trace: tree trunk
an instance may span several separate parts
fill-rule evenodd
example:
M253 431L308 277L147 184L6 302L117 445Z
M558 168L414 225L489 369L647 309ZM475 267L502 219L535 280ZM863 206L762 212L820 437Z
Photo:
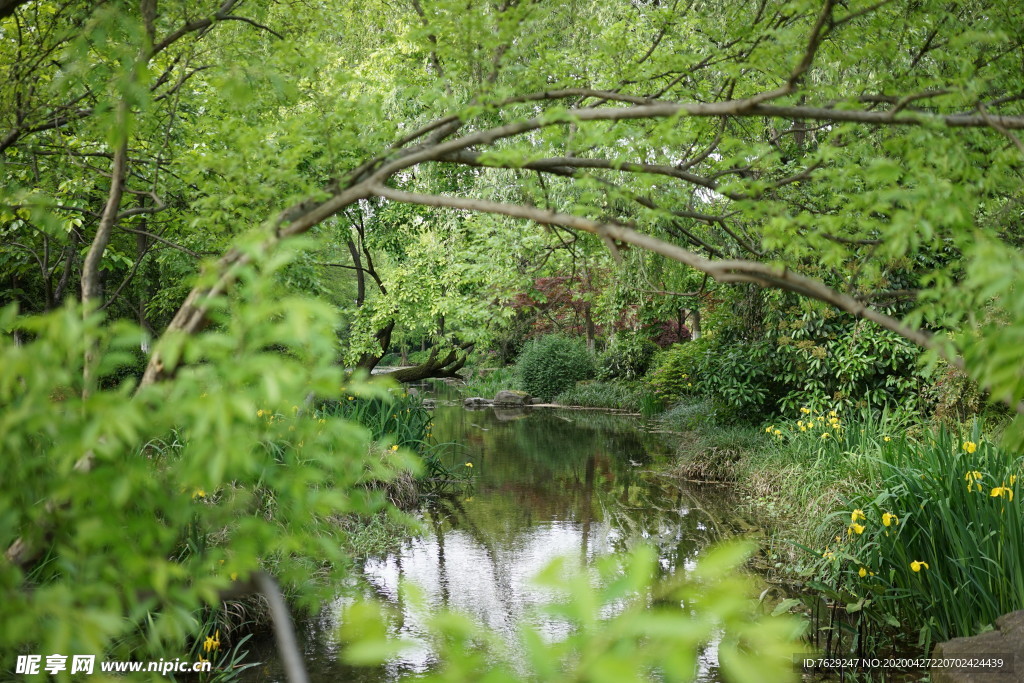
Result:
M691 321L690 332L691 330L691 340L694 341L701 337L701 317L699 309L695 307L689 310L689 317Z
M356 306L358 307L363 305L365 298L365 278L359 252L353 240L349 239L347 243L355 268L357 277L357 289Z
M473 344L463 344L456 349L452 349L445 357L438 359L438 351L436 347L432 349L429 357L424 363L410 368L403 368L386 373L383 375L405 383L418 381L430 378L461 378L458 372L464 366L473 347ZM460 356L459 350L463 352Z
M584 314L586 330L586 343L588 351L592 354L595 352L595 325L591 313L591 307L588 301L584 306Z
M110 190L96 233L84 260L81 281L81 290L83 311L86 316L101 306L102 284L99 269L104 251L109 243L112 231L118 215L124 188L127 162L127 133L115 152L113 159ZM95 383L95 348L92 340L87 340L83 368L83 398L89 395ZM118 120L124 122L126 105L122 104Z
M370 372L375 368L383 356L387 354L390 347L390 342L395 323L391 321L383 328L378 331L375 335L381 350L379 354L376 354L368 352L361 355L355 366L356 369L364 369Z

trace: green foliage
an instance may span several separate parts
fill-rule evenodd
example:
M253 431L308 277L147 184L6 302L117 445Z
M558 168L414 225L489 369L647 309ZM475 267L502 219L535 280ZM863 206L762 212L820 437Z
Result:
M829 468L833 465L854 468L866 475L877 475L878 469L873 460L891 440L914 428L901 412L893 413L886 411L875 412L868 409L844 412L842 406L837 406L838 410L820 411L804 406L799 411L800 418L780 421L766 426L764 430L777 449L784 452L795 461L811 464L829 463Z
M400 389L388 389L386 395L366 397L345 393L338 399L323 400L319 403L315 415L319 417L339 418L360 424L370 430L371 437L374 441L383 442L385 446L394 446L416 450L429 438L432 419L430 412L424 407L422 399L417 395L412 395Z
M366 397L343 393L342 398L322 401L314 416L318 418L340 418L367 427L378 451L393 452L404 449L417 453L422 461L422 469L417 486L420 491L394 490L389 492L389 499L402 507L408 507L416 501L420 492L436 492L471 482L472 474L461 463L451 464L452 457L446 457L447 445L433 443L433 417L419 396L400 389L388 389L386 394Z
M7 597L0 606L0 650L6 658L20 651L93 653L122 659L175 650L198 633L200 608L218 605L220 591L261 567L271 567L283 585L293 587L299 604L308 606L319 594L311 574L343 575L348 563L334 518L351 513L369 514L383 507L381 494L358 485L364 478L386 481L416 465L406 451L372 453L369 431L342 419L314 418L304 408L307 395L334 395L342 382L342 370L334 362L333 309L307 299L273 296L272 271L281 261L242 271L244 285L233 300L214 301L216 326L202 335L164 339L163 349L190 362L172 381L142 387L133 397L131 381L83 396L82 364L87 344L95 350L100 384L130 362L142 332L129 324L103 325L102 318L68 306L44 316L17 316L13 306L0 311L0 329L21 331L30 341L18 345L9 333L0 338L0 444L9 457L0 491L0 541L6 549L18 538L42 560L0 566L0 586ZM357 382L348 389L371 397L381 390Z
M795 304L788 295L761 296L749 283L778 284L795 272L812 280L808 293L830 289L932 335L928 362L961 356L968 380L945 382L942 411L965 416L975 400L951 401L961 387L1017 407L1024 396L1020 144L1020 37L1024 4L1000 2L830 3L772 0L753 13L742 3L709 3L698 14L659 2L475 3L437 0L422 7L368 0L309 4L301 14L280 3L240 3L231 17L190 0L161 0L155 17L141 17L139 3L10 2L0 23L0 103L0 149L0 291L1 326L0 439L8 466L0 493L0 542L20 537L49 553L29 574L13 564L0 567L0 653L31 645L52 650L137 652L197 634L194 616L237 574L274 561L284 579L306 587L309 568L345 564L329 521L340 513L374 511L382 496L358 486L412 465L404 451L378 453L367 429L340 419L310 420L306 396L334 397L342 381L336 361L381 352L379 332L394 323L396 344L434 335L518 343L510 302L536 278L571 272L589 285L574 314L649 324L681 319L680 299L708 309L708 337L671 360L651 382L663 401L707 395L719 420L811 409L927 411L932 401L915 347L870 323ZM632 226L696 257L727 260L722 281L749 281L740 294L661 257L627 251L620 273L602 243L504 218L436 207L467 198L518 205L508 216L552 212ZM810 489L836 491L856 482L872 446L850 437L826 443L793 433L775 455L820 466ZM159 342L170 381L130 397L142 345L165 329L195 281L216 286L191 319L209 331L193 340L173 330ZM103 215L117 216L100 260L104 318L70 307ZM527 364L546 398L571 385L587 361L555 362L543 354ZM321 246L286 263L253 268L279 241L308 227ZM124 198L109 207L115 154L125 144ZM378 197L382 186L417 194L431 209ZM649 291L687 295L635 309ZM85 355L96 359L96 385L81 380ZM745 275L737 253L771 269ZM656 115L691 102L702 115ZM223 298L238 276L246 282L237 300ZM639 364L615 360L608 369L633 373ZM794 474L793 497L808 496ZM141 538L131 553L116 542Z
M720 335L676 345L661 353L648 380L657 395L668 404L687 394L699 394L715 401L722 419L775 413L794 414L800 407L898 410L922 415L934 402L934 392L928 389L929 374L918 367L920 350L904 339L869 322L827 312L802 312L796 307L770 308L768 327L757 340L739 336L740 320L727 315Z
M516 375L522 389L545 400L551 400L554 396L571 387L578 381L592 378L595 373L594 360L582 340L570 338L562 335L547 335L529 343L522 352L516 362Z
M802 311L795 307L778 309L772 322L769 334L778 334L768 356L768 372L783 394L774 407L784 413L793 414L801 405L823 410L827 406L836 407L888 409L923 414L931 406L934 399L928 388L930 376L918 366L921 350L903 338L870 322L824 311Z
M1024 512L1020 506L1022 458L984 439L977 424L971 434L960 437L944 429L916 441L898 435L882 445L881 489L862 491L850 501L854 509L835 514L830 521L834 526L837 516L850 521L838 536L840 542L825 550L824 573L832 583L863 598L876 601L876 618L880 623L897 622L905 629L920 633L919 640L927 652L930 643L973 634L991 625L999 615L1024 608ZM862 566L868 575L859 576Z
M706 337L696 341L676 344L658 353L652 361L653 368L646 379L656 396L668 406L685 395L694 393L694 385L697 375L699 358L707 351L709 344Z
M707 396L714 402L717 421L728 421L759 414L767 408L769 392L769 350L765 344L742 343L724 344L717 338L704 337L699 340L675 345L658 356L656 369L647 378L656 396L665 404L672 404L684 396L695 395Z
M761 504L779 518L772 523L787 527L790 536L814 542L824 541L826 532L819 529L819 521L846 504L847 499L858 491L877 485L880 475L879 460L882 448L898 435L919 432L921 428L897 413L862 411L832 411L818 412L804 406L798 418L774 421L759 428L760 444L753 455L741 459L734 469L735 476L745 482Z
M771 391L774 384L770 366L774 356L769 344L764 343L735 343L714 345L698 358L699 391L714 397L719 409L719 420L749 419L751 415L759 415L771 411Z
M462 393L468 396L476 396L488 398L493 398L498 391L510 389L517 384L516 371L514 366L508 366L490 369L483 369L473 373L467 373L467 379L465 384L462 388Z
M597 363L598 368L597 375L598 379L605 380L613 379L636 380L644 376L658 348L643 335L620 333L615 335L605 351L598 356Z
M676 431L689 431L716 425L717 421L716 406L712 401L705 399L697 400L681 400L677 402L659 416L659 421L669 429Z
M645 405L645 399L649 394L649 390L642 382L607 382L594 381L590 382L581 382L555 396L554 402L562 405L624 410L635 412L641 411Z
M524 652L521 658L510 654L501 637L462 614L443 613L432 616L427 625L435 641L440 661L438 670L425 676L424 680L455 682L470 680L509 682L528 680L561 681L647 681L653 672L666 681L695 681L699 653L717 634L717 658L723 680L738 683L797 681L792 657L803 649L797 642L803 624L793 618L759 616L749 582L737 571L753 549L747 544L736 543L709 550L691 570L658 580L657 554L644 546L623 557L603 557L591 568L579 569L575 562L560 558L547 566L537 578L538 585L559 597L540 609L539 618L568 624L568 636L553 641L530 623L520 624L519 633ZM353 665L379 665L403 647L402 643L386 639L387 624L392 617L379 604L361 602L347 609L340 635L347 644L342 656ZM406 587L404 602L417 606L423 601L413 587Z

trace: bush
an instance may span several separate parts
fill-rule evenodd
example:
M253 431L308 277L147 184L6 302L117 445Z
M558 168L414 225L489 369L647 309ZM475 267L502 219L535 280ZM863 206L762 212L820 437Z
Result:
M546 335L528 344L518 358L516 365L516 375L522 389L545 400L551 400L554 396L571 387L578 381L593 378L595 374L594 360L582 340L574 339L561 335Z
M615 379L636 380L645 375L658 348L645 337L637 335L620 335L614 337L606 351L598 357L598 379L605 380Z
M25 329L30 341L16 344L12 335L0 333L0 451L8 454L0 484L0 534L5 549L18 537L24 540L0 569L0 671L13 670L16 652L78 653L128 661L172 657L205 634L201 615L220 606L220 597L259 570L271 572L300 605L312 605L345 577L350 561L335 520L349 514L371 515L387 506L363 481L391 481L416 466L410 453L372 445L368 431L343 419L312 416L306 401L309 395L331 395L344 381L344 369L335 364L337 311L319 301L275 295L273 269L250 266L240 272L242 283L218 308L211 331L162 345L188 362L175 376L132 393L129 385L112 385L134 362L141 330L127 323L103 324L101 315L85 315L73 304L41 316L19 315L13 306L0 308L0 330ZM87 348L98 361L93 375L100 385L88 387L82 365ZM370 396L380 389L348 380L349 389Z
M650 374L647 381L656 396L667 405L677 402L684 395L694 393L694 386L698 379L698 368L700 357L708 351L709 345L708 337L697 341L676 344L657 354L653 359L654 370Z
M869 322L852 320L848 316L793 313L794 320L778 330L782 336L748 340L734 331L673 346L658 355L648 380L657 397L669 405L688 395L700 395L713 400L723 421L749 416L777 413L794 415L802 405L817 409L897 409L921 413L934 401L934 391L927 388L929 376L916 365L919 351L903 339Z

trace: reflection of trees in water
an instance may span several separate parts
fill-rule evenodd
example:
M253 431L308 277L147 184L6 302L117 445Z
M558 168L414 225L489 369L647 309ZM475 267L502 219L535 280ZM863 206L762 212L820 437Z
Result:
M657 443L655 436L638 430L633 420L627 417L585 412L571 412L537 411L527 420L520 421L514 424L516 447L531 461L546 463L572 462L591 452L607 453L625 463L630 459L641 462L649 460L649 453L664 450L663 444Z
M374 569L365 565L359 589L393 606L388 629L394 637L419 639L422 614L406 601L394 580L430 574L424 582L437 590L428 597L437 606L461 607L485 622L488 615L512 627L532 598L523 588L523 551L544 526L558 525L564 533L556 539L584 562L603 551L623 552L639 538L657 547L667 573L686 566L703 547L727 531L734 514L731 500L720 487L696 488L648 473L630 463L649 463L649 452L669 452L658 436L636 430L636 420L602 413L536 411L523 421L499 422L490 411L466 411L458 407L440 407L435 411L433 432L437 441L457 442L449 457L457 468L471 458L479 477L472 493L434 497L421 509L431 536L407 542L404 552L392 554ZM393 680L403 673L417 673L435 660L427 644L418 656L393 661L380 669L349 669L338 664L333 620L308 625L306 653L322 672L321 680ZM467 580L488 588L466 607Z
M638 542L650 543L657 548L665 569L670 572L685 566L707 545L729 533L730 527L725 507L728 503L721 490L700 492L682 485L674 480L650 475L637 475L632 482L626 478L616 480L597 490L596 498L602 514L609 524L622 533L612 541L615 552L624 552Z
M656 545L668 571L685 565L727 525L720 523L722 490L705 493L641 471L651 459L650 451L667 452L663 437L638 430L635 418L593 412L536 410L524 419L505 422L496 418L492 410L468 411L456 406L437 406L434 417L435 438L460 444L454 462L464 457L473 461L478 479L469 504L456 497L435 498L424 511L437 542L437 570L442 602L449 602L446 544L447 534L453 529L464 531L481 550L487 566L479 569L501 590L510 585L509 569L499 557L525 542L535 524L559 521L578 525L578 551L582 560L595 553L595 542L622 552L639 539Z
M592 550L595 523L605 523L616 531L611 540L617 550L624 550L638 538L657 545L669 568L684 565L724 527L717 518L724 513L715 501L723 497L720 489L703 494L640 471L651 459L651 452L668 452L664 437L638 429L636 418L596 412L536 410L526 419L509 422L499 421L490 410L471 412L449 407L437 409L437 421L454 430L447 437L467 444L478 454L480 471L487 470L477 487L475 507L485 506L489 513L478 517L484 533L508 541L538 520L572 520L580 524L580 552L585 558Z
M425 511L434 531L437 545L438 569L438 576L441 587L441 603L447 607L450 603L450 589L445 558L445 528L456 528L466 532L483 551L488 566L480 572L489 574L494 585L500 589L496 591L505 622L511 624L514 619L514 609L507 598L513 594L513 586L508 564L501 561L500 552L494 536L482 530L470 515L456 495L444 495L433 500Z

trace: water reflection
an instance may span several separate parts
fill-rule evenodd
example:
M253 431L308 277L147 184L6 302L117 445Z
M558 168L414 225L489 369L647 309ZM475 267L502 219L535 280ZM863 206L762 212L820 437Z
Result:
M530 608L551 597L530 581L553 557L570 555L585 563L598 555L623 551L639 540L656 546L666 572L691 565L697 552L727 529L731 502L721 489L692 488L649 472L647 466L670 451L659 436L638 429L635 419L596 412L537 410L523 418L489 410L473 411L440 402L435 410L434 438L456 444L448 458L453 468L472 463L476 478L472 489L454 496L431 499L420 512L428 532L405 543L397 553L367 560L352 593L376 596L394 607L391 634L417 643L416 647L381 669L352 670L338 663L335 636L342 607L353 598L341 597L317 619L302 626L306 654L312 680L384 681L427 670L434 662L432 650L424 638L424 621L432 610L451 608L465 613L514 642L516 624L528 618L549 638L563 637L565 624L535 616ZM406 580L419 586L426 608L405 603L399 585ZM246 679L253 681L284 680L272 660ZM714 669L714 647L704 653L706 669Z

